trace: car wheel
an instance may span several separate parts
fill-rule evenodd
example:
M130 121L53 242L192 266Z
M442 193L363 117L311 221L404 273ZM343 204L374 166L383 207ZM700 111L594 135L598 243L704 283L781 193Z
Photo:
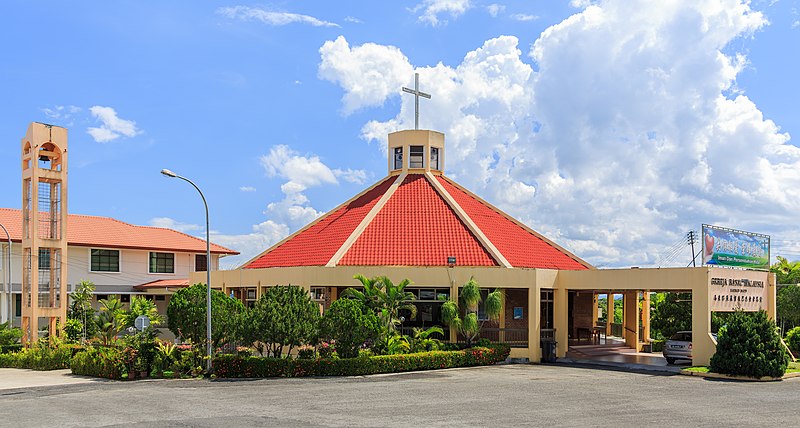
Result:
M676 360L675 358L668 358L670 357L666 358L667 363L670 365L674 364Z

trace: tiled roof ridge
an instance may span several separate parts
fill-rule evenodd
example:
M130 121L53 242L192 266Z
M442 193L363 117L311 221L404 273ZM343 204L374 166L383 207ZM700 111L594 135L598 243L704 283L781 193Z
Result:
M382 185L389 180L393 180L395 177L387 175L374 183L344 202L334 207L307 224L248 260L240 264L236 269L247 269L253 264L267 255L314 226L343 209L375 189Z
M453 180L443 174L439 176L450 184L481 204L515 224L527 232L564 254L578 263L589 269L595 269L595 267L580 258L568 250L559 245L515 218L462 186Z

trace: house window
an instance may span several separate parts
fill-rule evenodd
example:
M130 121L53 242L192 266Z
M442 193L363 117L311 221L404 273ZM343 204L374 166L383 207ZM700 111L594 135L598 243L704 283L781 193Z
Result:
M403 167L403 148L401 147L397 147L395 148L394 149L394 169L402 169Z
M324 300L325 294L325 287L311 287L310 291L312 300L319 301L320 301Z
M21 317L22 315L22 294L15 294L15 316L17 317Z
M424 146L410 146L409 168L424 168Z
M198 254L196 255L195 256L195 271L200 272L204 272L208 270L207 259L206 255L204 254Z
M431 159L430 164L432 169L440 170L439 161L439 148L433 147L431 147Z
M39 248L38 269L41 270L49 270L51 267L50 248Z
M90 270L94 272L120 272L119 265L120 252L117 250L113 250L91 249L91 263Z
M174 253L170 253L150 252L149 269L149 273L174 273Z

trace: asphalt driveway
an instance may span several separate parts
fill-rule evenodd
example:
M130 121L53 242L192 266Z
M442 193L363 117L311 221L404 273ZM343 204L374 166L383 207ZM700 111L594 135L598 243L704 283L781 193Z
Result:
M587 368L541 365L505 365L362 377L247 380L232 381L170 380L126 382L99 382L5 390L0 391L0 425L33 427L44 426L307 426L568 426L572 427L681 425L686 426L796 426L800 424L795 403L800 393L800 378L768 383L741 383L665 374L646 374Z

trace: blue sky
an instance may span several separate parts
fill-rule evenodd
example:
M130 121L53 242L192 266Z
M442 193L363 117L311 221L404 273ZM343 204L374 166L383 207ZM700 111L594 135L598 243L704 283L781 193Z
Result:
M592 262L602 266L684 265L688 260L669 258L671 246L690 229L708 223L772 234L774 253L800 259L800 173L800 152L792 136L800 135L800 84L795 76L800 68L800 4L796 1L701 0L696 2L419 0L404 2L333 2L311 1L260 3L172 1L3 2L0 6L0 181L0 207L20 207L19 142L29 122L40 121L70 128L69 212L113 217L136 224L165 225L200 236L204 220L199 199L190 186L157 173L164 167L195 180L209 199L214 240L251 256L386 175L385 132L413 126L413 98L401 96L400 86L412 84L414 71L421 73L421 87L434 98L422 101L421 126L447 133L447 173L473 191Z

